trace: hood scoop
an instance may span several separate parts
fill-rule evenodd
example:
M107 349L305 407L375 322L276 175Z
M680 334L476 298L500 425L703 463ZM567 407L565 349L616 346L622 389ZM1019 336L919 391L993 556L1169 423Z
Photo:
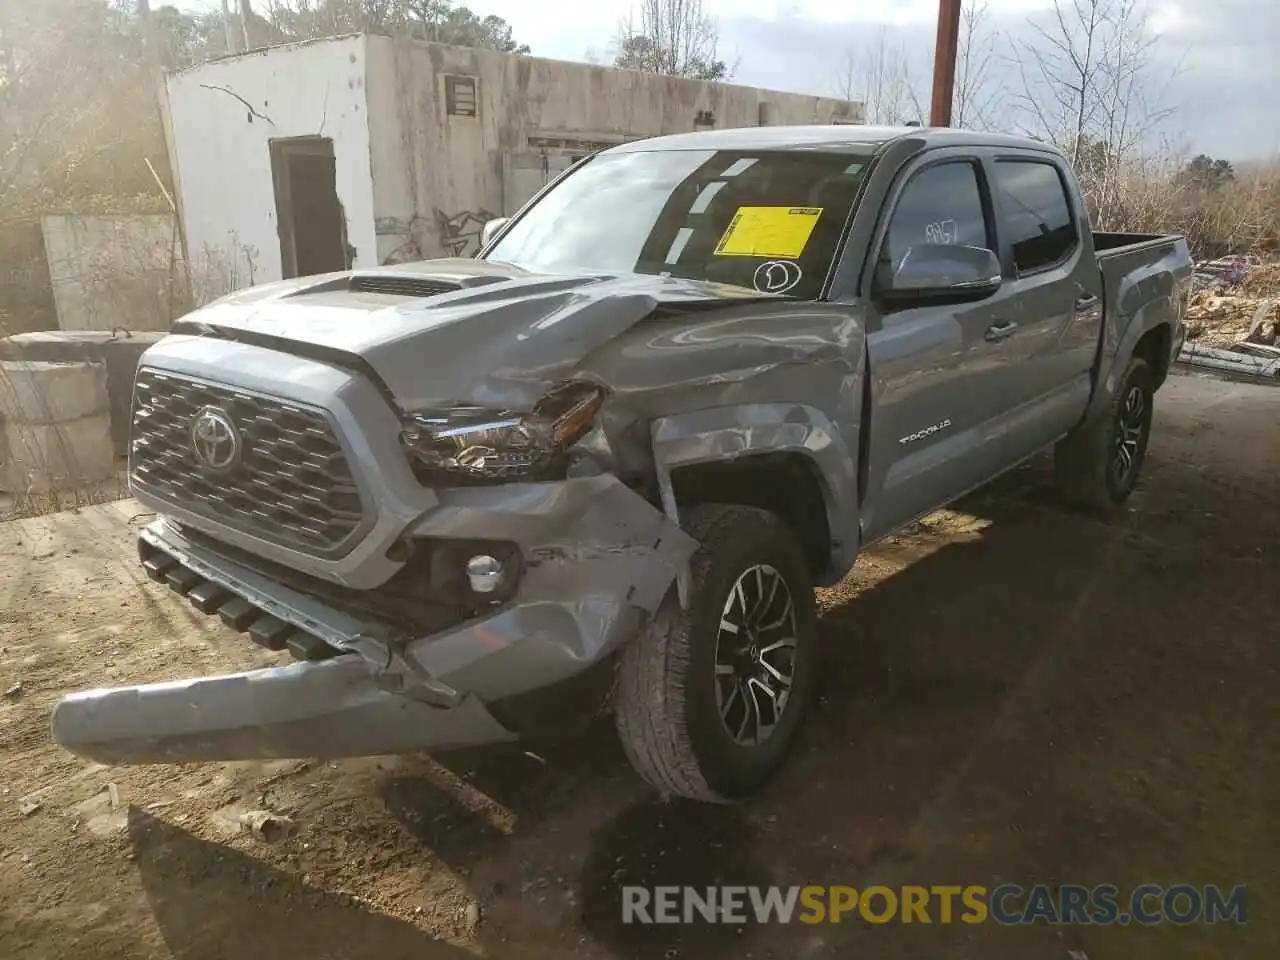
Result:
M371 274L357 274L350 277L348 289L353 292L380 294L417 298L430 297L463 289L460 283L435 278L388 274L383 275Z

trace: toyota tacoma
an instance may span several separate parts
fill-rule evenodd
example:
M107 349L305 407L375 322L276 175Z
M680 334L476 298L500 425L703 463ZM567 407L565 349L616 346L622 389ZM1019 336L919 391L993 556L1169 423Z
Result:
M777 773L802 724L819 665L813 588L845 577L860 550L1043 450L1053 450L1057 483L1070 498L1105 510L1127 500L1143 465L1155 397L1182 342L1192 265L1184 238L1094 232L1073 170L1055 148L1026 139L949 129L828 126L737 129L659 137L609 148L573 165L510 218L489 223L478 255L285 280L237 292L187 315L140 359L133 403L129 472L132 494L158 516L137 538L145 573L284 659L268 669L69 694L54 707L53 736L72 752L108 764L390 754L492 743L535 734L557 716L580 717L582 697L612 710L623 748L640 775L667 793L724 803L752 794Z

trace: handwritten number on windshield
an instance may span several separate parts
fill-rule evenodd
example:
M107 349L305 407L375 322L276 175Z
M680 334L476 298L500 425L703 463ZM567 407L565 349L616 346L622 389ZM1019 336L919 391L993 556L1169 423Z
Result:
M948 245L957 243L957 225L954 219L932 222L925 225L925 234L927 243L935 245Z

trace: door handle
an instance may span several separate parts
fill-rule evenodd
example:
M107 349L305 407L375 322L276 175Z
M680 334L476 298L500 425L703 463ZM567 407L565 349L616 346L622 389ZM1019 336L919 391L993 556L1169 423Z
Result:
M990 326L985 333L985 339L989 342L998 342L1012 335L1018 329L1018 324L1010 320Z
M1094 307L1099 302L1099 296L1092 294L1085 294L1076 299L1074 306L1076 312L1084 312Z

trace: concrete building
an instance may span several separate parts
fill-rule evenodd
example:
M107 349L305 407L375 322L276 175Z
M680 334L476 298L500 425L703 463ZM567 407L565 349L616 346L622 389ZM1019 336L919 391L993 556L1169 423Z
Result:
M860 105L837 100L368 35L355 35L261 50L215 61L172 76L167 80L171 146L188 249L201 299L255 283L337 269L476 252L481 225L492 217L513 213L549 179L588 152L627 140L702 128L807 123L859 123L864 116Z

